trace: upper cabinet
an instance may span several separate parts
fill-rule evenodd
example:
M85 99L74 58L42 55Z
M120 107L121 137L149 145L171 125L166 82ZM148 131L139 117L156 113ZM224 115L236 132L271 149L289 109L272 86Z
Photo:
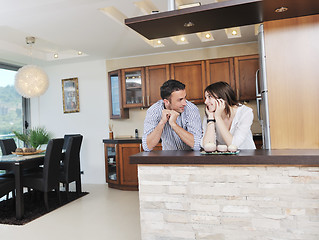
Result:
M256 72L259 67L259 55L247 55L249 56L244 56L225 58L218 59L206 60L207 85L220 81L224 81L228 83L235 91L237 99L241 101L253 100L256 99Z
M234 62L233 58L222 58L218 59L206 60L206 68L207 82L207 86L213 83L220 81L224 81L228 83L234 89L235 89L234 68Z
M252 100L256 99L256 73L259 68L259 55L248 55L250 56L246 56L234 57L235 78L236 84L236 90L237 98L242 101L247 100Z
M204 90L206 86L205 65L205 61L192 61L194 62L189 62L177 63L171 64L171 78L179 81L185 84L186 85L187 99L188 100L193 103L198 104L203 103L203 88Z
M140 107L144 107L145 105L145 78L144 69L143 67L140 67L136 68L122 69L122 78L123 100L123 104L124 108Z
M120 71L111 71L113 72L109 72L108 77L109 75L109 96L110 114L110 118L112 119L127 118L129 117L129 113L128 109L123 109L122 94L121 87L122 87Z
M249 55L245 56L234 57L196 61L177 63L122 69L118 71L109 72L110 103L111 113L111 118L128 118L128 108L148 107L161 99L160 92L160 88L164 82L170 79L175 79L182 82L186 85L187 100L196 104L202 104L204 101L204 89L211 84L220 81L225 81L234 89L238 100L243 101L252 100L256 99L256 83L255 85L256 72L259 67L259 55Z
M163 84L166 81L170 79L169 70L169 66L170 65L167 64L163 65L149 66L145 68L146 74L146 105L149 106L161 99L160 92L160 88Z

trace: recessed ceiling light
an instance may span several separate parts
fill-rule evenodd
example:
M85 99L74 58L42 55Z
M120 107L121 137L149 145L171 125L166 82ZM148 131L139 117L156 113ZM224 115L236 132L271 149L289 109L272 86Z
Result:
M196 33L197 37L199 38L201 42L205 42L214 41L214 38L211 32L209 31L205 31L207 32L202 32Z
M289 9L287 7L283 7L282 5L282 7L275 9L276 14L277 13L281 13L286 11Z
M78 55L82 55L82 52L80 51L78 51Z
M232 38L240 38L241 36L241 34L240 27L233 27L235 28L231 28L225 29L226 34L229 39Z
M184 36L175 36L170 38L178 45L182 45L187 44L189 43L186 37Z
M58 53L54 54L54 58L58 58L58 54L56 54Z
M193 22L189 21L188 23L184 23L184 27L193 27L195 24Z
M193 7L201 6L201 3L200 2L197 2L193 3L180 5L179 4L178 9L183 9Z
M161 41L159 40L157 40L157 44L161 44Z

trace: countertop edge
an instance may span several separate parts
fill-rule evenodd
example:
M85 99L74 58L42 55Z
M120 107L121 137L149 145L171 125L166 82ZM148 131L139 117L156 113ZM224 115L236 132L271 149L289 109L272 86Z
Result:
M252 166L276 166L280 165L293 166L319 166L319 149L314 149L312 150L243 150L237 155L201 155L200 152L192 151L164 151L144 152L130 156L130 164L163 164L186 165L232 165L237 166L241 165Z

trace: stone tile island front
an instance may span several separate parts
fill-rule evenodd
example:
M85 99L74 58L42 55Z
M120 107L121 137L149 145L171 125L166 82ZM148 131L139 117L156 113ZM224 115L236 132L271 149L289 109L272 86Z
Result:
M140 212L142 240L170 240L174 239L183 240L191 239L202 240L221 240L300 239L319 239L319 150L243 150L237 155L202 155L198 152L188 151L165 151L143 152L130 157L130 161L138 165Z

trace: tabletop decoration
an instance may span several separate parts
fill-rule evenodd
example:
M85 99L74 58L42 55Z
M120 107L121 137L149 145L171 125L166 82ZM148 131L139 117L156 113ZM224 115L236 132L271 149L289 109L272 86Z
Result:
M201 151L200 154L205 155L235 155L239 154L240 150L238 150L234 152L227 151L225 152L221 152L217 151L209 152Z
M43 144L47 144L48 142L51 138L51 134L43 127L36 127L26 131L26 133L20 133L16 131L13 131L17 138L25 143L26 148L17 148L15 152L18 153L30 153L34 154L35 151L39 150L39 149Z

